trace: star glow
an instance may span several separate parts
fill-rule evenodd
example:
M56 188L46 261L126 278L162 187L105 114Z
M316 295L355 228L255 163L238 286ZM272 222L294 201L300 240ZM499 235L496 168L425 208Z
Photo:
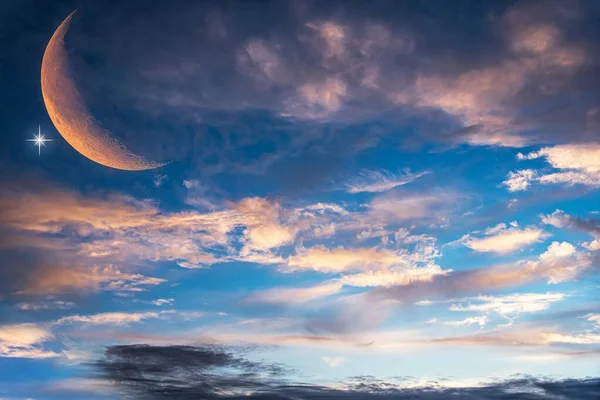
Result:
M35 134L33 139L27 139L27 141L35 142L34 143L34 145L38 147L38 155L41 155L41 147L46 145L45 142L53 141L52 140L45 137L46 136L41 134L41 126L39 126L37 135L36 136Z

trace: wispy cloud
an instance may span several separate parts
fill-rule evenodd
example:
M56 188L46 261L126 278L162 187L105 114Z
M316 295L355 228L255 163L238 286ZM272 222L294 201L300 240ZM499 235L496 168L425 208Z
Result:
M255 293L248 296L246 300L250 302L256 302L278 304L299 304L308 302L317 299L329 296L338 293L342 288L342 283L338 281L334 281L310 287L294 288L274 288Z
M403 174L393 174L387 171L371 171L367 170L360 173L358 177L355 178L346 184L346 191L349 193L374 192L384 192L392 189L396 187L405 185L412 182L428 172L412 173L408 170Z
M71 324L75 323L97 325L126 325L130 323L135 323L140 322L146 319L159 317L159 313L152 312L136 313L110 312L102 313L90 315L74 315L63 317L54 322L57 325Z

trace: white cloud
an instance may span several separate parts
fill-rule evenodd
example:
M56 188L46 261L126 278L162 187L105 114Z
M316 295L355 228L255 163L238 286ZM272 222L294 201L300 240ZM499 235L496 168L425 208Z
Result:
M597 239L583 244L583 245L586 249L587 249L591 251L596 251L600 250L600 240Z
M168 305L172 305L174 303L174 299L171 298L167 299L160 298L149 302L152 304L158 306Z
M553 226L559 228L563 228L567 227L571 224L571 220L569 216L561 210L556 209L552 214L548 215L542 215L541 218L542 223Z
M585 317L587 321L594 323L596 329L600 329L600 314L596 314L590 313L592 314L587 314Z
M486 313L493 312L503 316L512 316L524 313L531 313L546 310L552 303L561 301L565 299L566 295L562 293L547 293L543 294L533 293L523 293L501 296L479 296L466 299L467 304L453 304L450 308L451 311L467 312L473 312L477 311Z
M449 269L445 270L434 264L430 264L424 267L415 267L401 268L379 271L369 271L361 273L349 275L345 275L340 278L344 285L360 287L383 287L400 286L418 282L430 282L437 276L443 276L453 271Z
M564 258L570 257L576 253L576 248L571 244L567 242L553 242L544 253L539 256L540 260L545 261L551 261Z
M273 288L250 295L246 301L277 304L299 304L311 301L320 298L329 296L338 293L342 287L342 283L335 281L311 287L293 288Z
M551 147L545 147L536 152L533 152L521 158L529 160L544 157L554 168L561 169L577 170L585 173L594 174L600 172L600 144L594 143L578 144L562 145Z
M332 368L335 368L341 365L345 360L343 357L322 357L322 359L326 364Z
M57 320L55 324L60 325L64 324L77 323L96 325L126 325L130 323L136 323L151 318L158 318L159 314L154 312L136 313L110 312L102 313L90 315L75 315L63 317Z
M541 242L549 235L539 228L532 227L520 229L514 226L509 228L504 224L500 224L496 226L485 230L480 237L475 237L470 234L463 236L460 241L466 246L477 252L510 253L524 248L535 243Z
M518 191L522 191L526 189L530 186L531 182L535 180L537 176L537 172L533 170L529 169L519 170L515 172L509 172L507 179L502 183L507 186L509 191L513 192Z
M396 187L405 185L417 179L425 174L425 172L417 173L413 174L407 171L405 174L393 174L387 171L367 171L362 172L358 177L346 184L346 189L348 193L375 192L383 192L392 189Z
M548 163L559 171L546 174L539 174L535 171L531 170L524 170L509 174L509 179L503 183L508 185L510 190L523 190L527 188L531 182L535 181L544 184L556 184L560 183L570 185L580 184L590 186L600 186L600 144L596 143L587 143L585 144L579 144L561 145L550 147L545 147L536 152L533 152L526 155L519 153L518 159L523 160L531 160L539 158L545 158Z
M583 271L592 265L592 259L590 254L585 252L578 252L573 245L567 242L553 242L544 253L541 254L538 261L530 261L522 264L532 272L542 277L547 278L549 283L555 284L575 279Z
M0 357L19 358L44 358L57 357L59 354L41 349L38 345L53 338L50 331L38 325L30 323L25 324L7 325L0 325Z
M550 344L554 343L567 344L600 344L600 334L592 334L588 333L582 334L572 334L552 333L548 333L543 335L546 342Z
M444 322L445 325L456 327L462 327L474 325L478 325L482 328L487 324L488 320L489 319L485 316L480 316L476 317L469 317L463 320L456 321L452 321Z

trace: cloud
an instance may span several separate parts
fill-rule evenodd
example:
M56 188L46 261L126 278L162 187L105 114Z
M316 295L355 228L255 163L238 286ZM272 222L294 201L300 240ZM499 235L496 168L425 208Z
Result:
M72 308L76 306L75 302L56 300L55 301L33 302L22 302L15 305L19 310L28 311L55 310L60 310Z
M431 381L417 385L413 382L398 380L388 382L368 377L360 377L328 387L301 382L295 382L289 379L290 372L285 366L253 362L235 354L233 350L216 346L211 347L131 345L108 347L104 358L95 362L98 379L114 381L121 394L141 398L163 399L177 397L182 399L223 397L263 399L276 398L287 400L300 398L307 399L393 399L410 398L428 400L440 400L450 397L458 399L487 398L510 399L516 396L531 399L542 399L552 397L576 397L583 400L594 399L599 386L598 379L583 379L551 380L528 377L518 377L512 380L487 383L449 385L443 382Z
M600 163L597 161L600 156L600 144L593 143L561 145L550 147L544 147L537 151L525 155L521 153L518 154L518 160L532 160L540 158L544 158L557 172L553 172L544 174L530 169L522 170L509 173L508 178L504 183L512 191L524 190L528 188L532 182L537 182L543 184L559 184L574 185L578 184L582 185L595 187L600 185Z
M320 285L300 288L274 288L252 294L245 299L250 302L256 302L276 304L300 304L324 297L330 296L339 292L342 287L342 283L337 281L332 281Z
M441 192L437 193L432 193L423 194L409 193L393 193L380 195L374 198L369 204L369 216L377 221L404 221L413 219L434 218L441 218L447 211L456 199L455 194Z
M585 317L587 321L594 323L596 329L600 329L600 314L596 314L590 313L592 314L587 314Z
M158 318L159 314L154 312L134 313L112 312L105 312L107 313L102 313L90 315L74 315L63 317L54 322L57 325L62 325L75 323L95 325L127 325L127 324L140 322L146 319L153 318Z
M335 368L341 365L345 360L343 357L322 357L322 359L326 364L332 368Z
M515 172L509 172L507 179L502 183L507 186L509 191L513 192L526 190L530 186L531 182L537 178L537 172L531 169L519 170Z
M561 301L565 299L566 295L562 293L547 293L543 294L533 293L522 293L502 296L479 296L467 299L468 304L452 304L449 311L470 312L482 312L486 313L493 312L503 316L511 316L526 313L531 313L546 310L552 303Z
M0 325L0 357L19 358L49 358L58 356L58 354L48 351L42 350L38 345L53 338L50 331L36 324L30 323L25 324L7 325Z
M541 215L542 223L553 226L557 228L567 228L579 230L590 234L596 237L600 237L600 221L593 219L582 219L566 214L564 211L556 209L551 215Z
M513 227L509 228L504 224L500 224L493 228L488 228L481 237L474 237L470 234L466 235L461 238L461 242L466 246L477 252L510 253L524 248L535 243L543 241L549 235L540 229L532 227L524 228Z
M589 253L575 251L574 246L567 242L553 242L544 253L539 256L539 261L533 261L526 263L527 266L548 279L548 283L556 284L574 279L584 271L592 266L592 259Z
M417 282L404 286L387 288L383 287L377 288L366 294L368 302L377 304L382 301L393 299L399 301L417 301L429 298L444 299L451 299L461 297L467 294L518 287L544 280L552 284L571 281L583 274L592 264L592 259L590 253L578 251L574 253L563 250L569 246L555 241L537 259L520 261L512 264L501 264L452 272L446 275L440 275L433 278L431 282Z
M383 287L402 286L420 282L430 282L436 277L446 275L453 271L449 269L442 269L437 265L433 264L429 264L423 267L416 267L400 268L383 271L369 271L357 274L343 275L340 281L345 285L359 287Z
M172 261L186 268L200 268L220 262L239 261L280 264L285 260L271 251L293 242L299 233L323 237L335 233L331 219L346 212L339 206L317 204L298 209L285 209L278 202L260 198L246 198L215 211L207 212L190 211L172 212L163 211L153 202L116 194L108 196L84 196L75 192L41 184L26 188L18 185L8 185L1 190L0 224L3 228L1 235L11 240L3 241L2 251L5 262L0 269L0 273L7 278L0 285L8 287L2 292L29 294L108 290L115 291L141 291L143 286L160 284L165 280L120 270L117 265L127 265L131 271L144 264L163 261ZM25 257L22 249L33 250L32 255Z
M298 92L293 101L289 102L288 106L283 114L285 116L290 116L303 119L319 119L327 117L341 109L347 92L347 85L342 79L332 77L319 82L307 82L298 88Z
M396 187L405 185L417 179L425 174L424 172L413 174L407 171L404 175L399 174L395 174L385 171L367 171L362 172L358 177L346 184L346 191L349 193L374 192L383 192L392 189Z
M481 329L485 326L489 319L485 316L480 316L478 317L469 317L463 320L455 321L450 321L444 322L444 324L449 326L456 327L462 327L474 325L479 325Z
M443 343L459 345L484 346L489 347L547 347L552 346L565 348L568 350L570 346L575 345L583 348L582 355L587 350L595 350L593 349L585 349L586 346L600 343L600 335L593 333L569 333L538 330L512 330L499 333L480 333L454 337L439 338L431 340L432 343ZM557 354L570 355L576 355L577 353L566 351Z
M128 274L120 271L113 267L92 267L90 268L70 269L60 268L38 271L39 275L37 275L21 293L28 294L62 293L62 292L90 290L95 291L99 290L112 291L143 291L142 286L151 285L158 285L166 281L158 278L147 277L140 274Z
M171 298L167 299L159 298L160 299L152 300L150 303L157 306L170 305L172 305L173 304L175 300Z
M395 265L406 265L409 261L405 254L386 249L366 248L346 249L342 248L332 249L328 249L322 246L306 249L300 248L296 249L296 254L289 257L287 266L286 268L290 270L313 270L326 273L337 273L346 271L375 269L384 270Z
M243 223L246 227L246 235L247 243L252 249L265 250L291 243L297 233L297 229L293 227L284 225L280 221L282 210L280 205L260 198L246 198L239 202L235 207L244 217Z

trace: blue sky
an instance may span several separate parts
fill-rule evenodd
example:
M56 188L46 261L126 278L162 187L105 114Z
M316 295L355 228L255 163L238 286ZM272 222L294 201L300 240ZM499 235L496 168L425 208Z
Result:
M157 3L8 1L0 7L2 133L0 202L0 399L109 398L197 398L277 395L283 398L362 398L413 395L432 399L455 393L484 398L501 393L592 399L600 369L600 314L598 268L600 244L600 107L598 71L598 4L589 1L463 2L197 2ZM74 79L92 116L132 152L166 166L143 171L118 170L94 161L66 141L64 129L54 124L40 89L40 65L47 45L58 25L81 4L64 39ZM39 150L29 141L39 128L51 141Z

